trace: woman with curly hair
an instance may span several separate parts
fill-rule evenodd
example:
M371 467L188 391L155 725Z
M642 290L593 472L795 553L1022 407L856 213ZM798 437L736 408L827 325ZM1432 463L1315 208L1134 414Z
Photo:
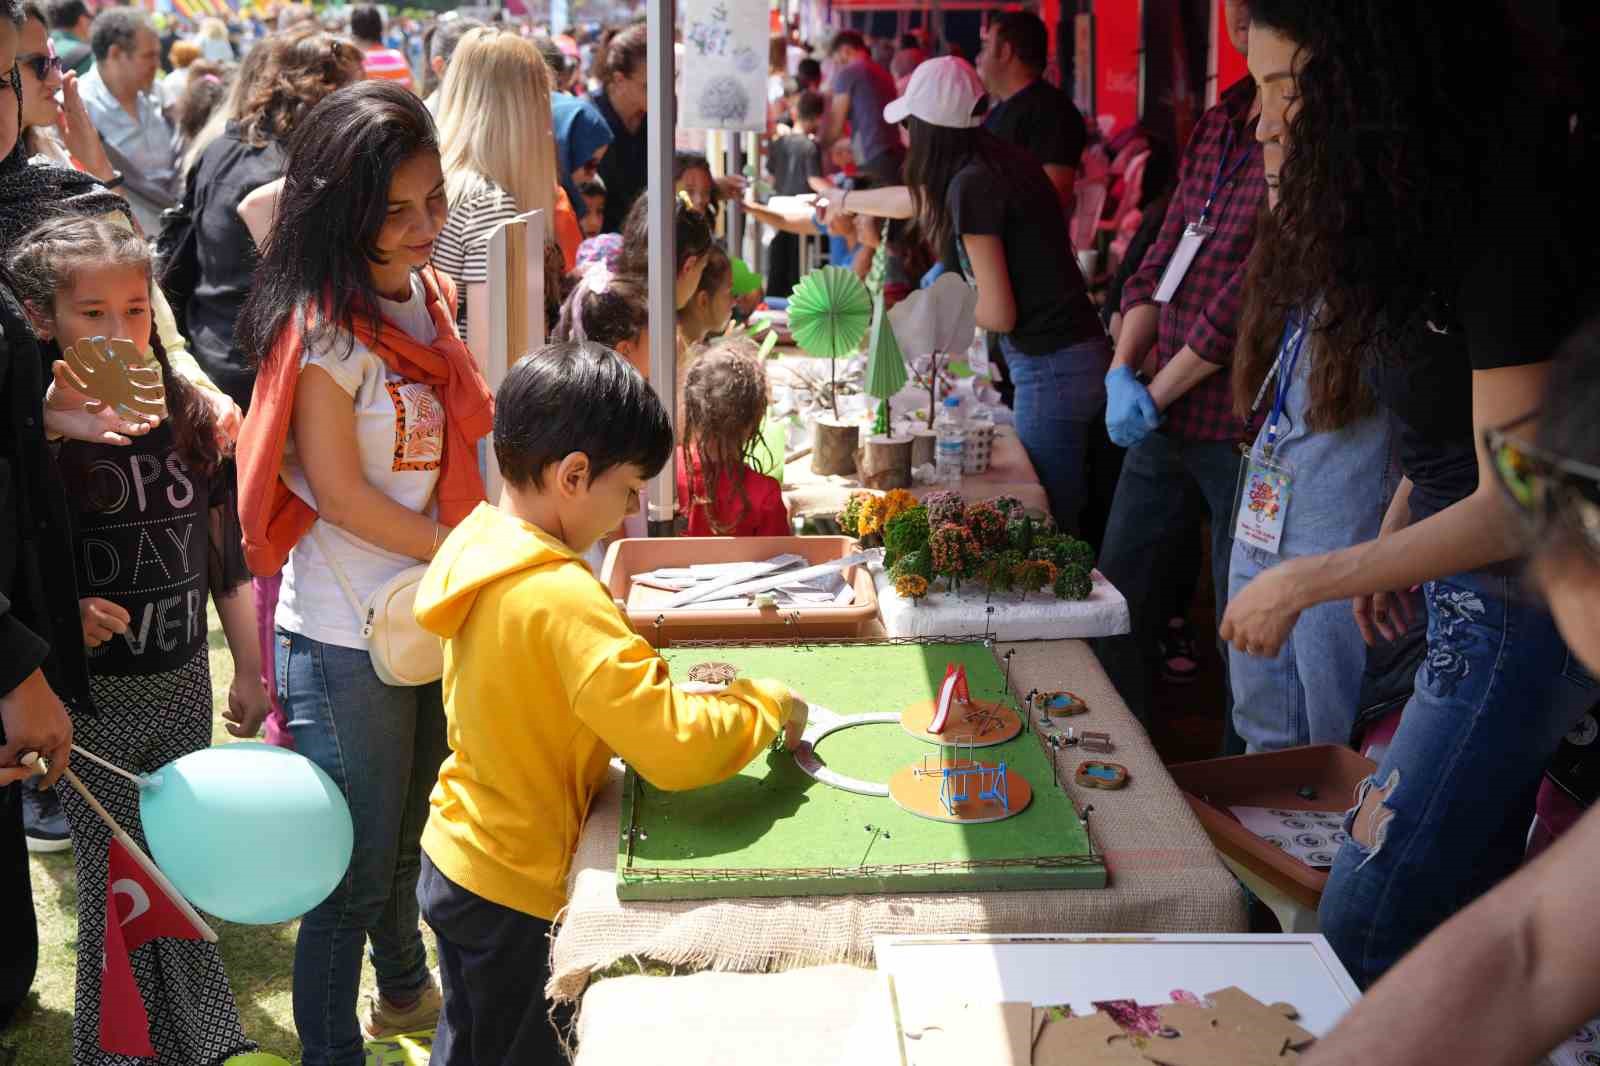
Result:
M1322 357L1310 384L1310 418L1326 418L1348 409L1364 388L1396 419L1402 481L1376 538L1347 549L1290 560L1264 572L1230 600L1221 632L1241 653L1274 656L1304 609L1349 597L1366 640L1392 639L1405 630L1408 589L1423 587L1428 649L1397 733L1376 773L1361 784L1321 905L1321 927L1358 983L1368 985L1435 927L1512 871L1520 859L1540 776L1559 740L1594 698L1545 609L1515 594L1521 538L1498 497L1483 433L1536 412L1556 345L1575 319L1576 272L1564 196L1574 175L1568 158L1571 106L1547 79L1556 64L1538 54L1503 0L1469 7L1432 0L1402 5L1383 0L1253 0L1248 63L1263 96L1258 138L1284 145L1277 233L1280 265L1257 295L1279 313L1318 305L1314 331ZM1294 486L1299 495L1320 491L1313 481Z
M238 107L219 135L200 154L189 177L199 264L198 280L187 304L187 329L198 360L213 379L247 411L256 373L234 339L234 324L250 290L257 259L256 245L237 209L248 193L283 176L285 161L283 145L305 113L331 92L362 77L361 53L345 40L322 32L305 31L268 39L256 47L265 54L239 72Z

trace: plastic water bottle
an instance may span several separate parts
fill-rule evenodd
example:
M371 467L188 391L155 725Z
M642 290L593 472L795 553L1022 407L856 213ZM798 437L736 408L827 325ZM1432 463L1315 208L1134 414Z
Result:
M947 396L935 421L936 479L940 485L953 486L961 483L965 437L964 424L959 411L959 397Z

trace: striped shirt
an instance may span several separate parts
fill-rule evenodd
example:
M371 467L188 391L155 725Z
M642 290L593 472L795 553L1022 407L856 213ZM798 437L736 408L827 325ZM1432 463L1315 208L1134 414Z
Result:
M366 52L364 58L365 72L369 78L394 81L414 91L414 85L411 71L405 56L399 51L384 47L379 47Z
M466 288L468 284L488 282L488 239L494 227L516 216L518 212L512 197L497 185L486 180L484 185L451 205L446 223L436 239L432 258L433 264L452 278L457 292L457 323L460 337L467 339Z

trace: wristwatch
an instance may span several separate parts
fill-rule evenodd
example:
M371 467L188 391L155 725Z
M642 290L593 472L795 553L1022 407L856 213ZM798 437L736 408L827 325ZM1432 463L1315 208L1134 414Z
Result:
M103 182L104 187L110 190L114 190L121 186L125 183L125 176L121 171L113 169L113 175L110 179Z

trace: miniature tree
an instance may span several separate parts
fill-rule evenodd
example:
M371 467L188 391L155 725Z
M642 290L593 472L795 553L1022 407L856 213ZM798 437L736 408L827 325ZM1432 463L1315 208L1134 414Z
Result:
M872 315L871 298L866 288L851 270L835 266L827 266L811 272L793 289L788 308L790 330L797 344L810 355L830 360L830 398L833 417L838 419L836 361L855 352L860 345Z
M859 521L862 508L866 500L874 498L871 493L863 492L855 492L849 497L843 510L838 514L837 519L841 531L848 536L855 537L861 536Z
M885 309L881 290L877 295L868 356L866 392L879 401L873 432L878 435L890 435L891 429L890 398L906 385L908 376L904 358Z
M929 543L933 569L936 574L945 578L951 591L958 591L960 580L974 573L981 559L981 552L970 532L963 526L951 524L939 527L931 533Z
M959 524L965 513L965 501L958 493L949 489L927 494L922 503L927 510L930 527L936 528L948 524Z
M902 558L910 553L927 549L930 532L927 510L919 504L899 513L886 522L884 537L886 551L885 565L892 567Z
M930 581L934 575L929 547L923 547L907 552L899 557L890 569L890 575L897 580L907 574L914 574Z
M1036 592L1051 586L1057 578L1057 568L1047 560L1027 559L1016 565L1013 572L1016 585L1022 592L1025 600L1027 592Z
M1070 564L1061 568L1053 586L1054 595L1059 599L1068 600L1085 600L1091 596L1093 589L1093 582L1088 568Z
M927 579L917 574L911 573L905 573L895 579L895 591L900 595L911 600L916 603L926 596L929 588L929 583Z
M983 549L990 549L1005 546L1007 528L1006 521L1001 512L988 503L975 503L966 508L963 517L963 522Z
M1020 554L1012 551L1001 551L988 554L980 567L979 576L983 580L986 591L992 598L993 594L1010 592L1015 586L1015 568L1023 561Z

